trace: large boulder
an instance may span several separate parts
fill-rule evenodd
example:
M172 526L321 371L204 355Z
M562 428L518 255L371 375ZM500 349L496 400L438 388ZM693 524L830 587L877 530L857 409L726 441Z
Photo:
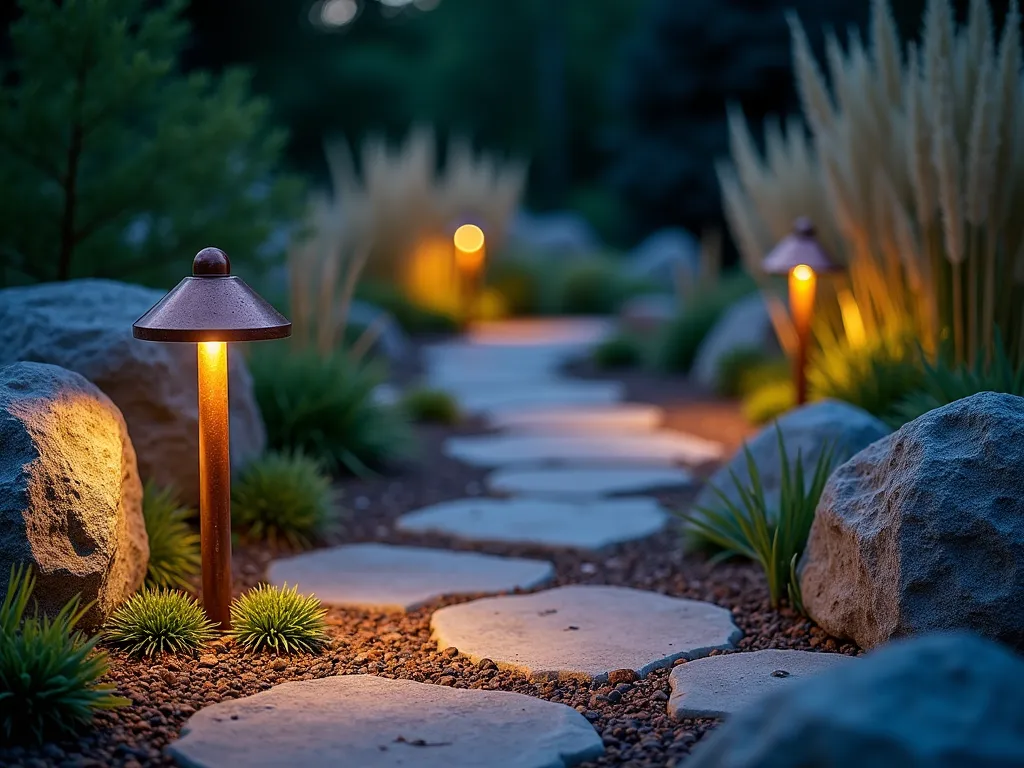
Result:
M790 462L795 462L799 452L805 472L805 481L810 482L813 468L826 447L833 444L837 463L890 433L889 427L866 411L840 401L824 400L791 410L754 436L746 445L753 458L770 507L777 506L781 482L781 461L778 431L781 433ZM750 484L746 454L741 449L729 462L714 473L697 498L695 506L719 511L725 506L713 488L720 489L728 499L738 506L741 498L732 479L734 473L745 486Z
M699 268L700 254L700 245L693 235L682 229L669 228L654 232L629 253L625 263L626 273L638 279L648 280L656 285L670 289L675 285L681 271L687 275L695 276Z
M132 338L132 324L164 295L162 291L106 280L78 280L0 290L0 365L22 360L50 363L81 373L109 396L122 411L138 455L139 470L144 480L177 487L184 500L194 503L198 500L198 416L196 348L194 344L145 342ZM232 460L237 465L262 452L267 439L243 356L235 344L229 355L231 438Z
M742 349L759 349L772 356L781 352L766 302L758 292L740 300L727 309L698 347L690 373L690 378L703 387L711 389L715 385L722 361L730 354Z
M810 616L832 635L851 639L867 649L894 637L963 627L1024 650L1024 397L984 392L929 412L857 454L831 476L820 501L800 570L804 604Z
M966 634L947 634L894 643L864 657L860 663L840 665L765 696L739 712L696 747L687 768L803 768L810 765L843 768L1015 768L1024 765L1024 707L1020 706L1024 675L1024 661L998 645Z
M149 547L142 511L142 488L136 465L136 457L123 417L112 401L81 375L55 366L35 363L17 363L0 369L0 584L6 585L13 564L32 564L38 580L34 595L42 611L52 616L70 599L79 594L84 602L96 601L82 622L88 627L100 623L118 604L142 585L148 564Z

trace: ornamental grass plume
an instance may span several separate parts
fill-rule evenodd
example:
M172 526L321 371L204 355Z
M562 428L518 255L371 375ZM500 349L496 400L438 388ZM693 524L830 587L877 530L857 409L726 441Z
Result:
M796 216L809 215L824 246L847 265L847 276L823 288L822 321L842 346L857 347L887 330L919 340L931 360L949 338L954 363L994 358L998 330L1014 363L1024 359L1024 217L1012 215L1024 205L1024 121L1022 117L1020 15L1017 0L1012 1L997 37L987 0L972 0L966 24L957 26L949 0L928 0L921 39L901 47L887 0L873 0L869 42L852 32L843 46L832 32L826 36L827 79L814 58L799 20L791 15L794 72L805 120L769 121L765 127L765 152L759 153L742 114L734 108L730 115L731 162L719 166L725 217L748 270L757 276L763 255L789 231Z

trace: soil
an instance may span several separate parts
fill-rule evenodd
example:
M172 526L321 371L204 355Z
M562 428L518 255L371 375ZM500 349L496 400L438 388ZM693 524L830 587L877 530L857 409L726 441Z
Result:
M671 719L666 713L669 670L657 670L641 681L623 671L611 683L589 684L576 681L532 681L520 674L498 670L492 662L470 663L451 649L440 653L430 638L429 617L440 606L472 598L445 599L402 616L332 608L328 615L331 646L319 655L274 656L241 651L226 640L217 641L196 658L167 656L153 660L135 660L111 649L109 681L134 705L95 716L95 728L78 739L31 748L0 748L0 765L49 766L149 766L173 764L163 752L192 713L215 702L251 695L283 682L343 674L372 674L459 687L515 691L571 705L593 723L605 743L606 755L586 766L673 766L681 763L716 721ZM476 551L545 558L556 565L556 584L611 584L710 601L729 609L744 634L739 649L789 648L857 654L858 648L829 637L809 621L785 609L772 610L759 568L749 563L710 564L698 555L683 553L676 524L661 534L596 554L499 545L473 547ZM442 456L438 447L447 435L481 433L480 423L467 423L458 428L420 427L422 460L388 476L338 482L346 513L327 543L377 541L468 549L467 545L438 536L413 536L394 533L391 524L399 514L439 501L484 493L484 472ZM668 405L666 424L737 447L750 432L733 404L708 398L680 381L634 372L614 376L626 382L628 399ZM234 563L236 592L258 583L277 551L244 543L235 548ZM656 494L670 508L681 509L693 499L693 491ZM586 377L599 375L579 366L572 373Z

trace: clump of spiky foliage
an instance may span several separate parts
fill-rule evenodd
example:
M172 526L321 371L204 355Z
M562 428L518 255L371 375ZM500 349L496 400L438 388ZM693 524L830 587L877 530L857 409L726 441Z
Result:
M152 588L179 588L188 590L192 588L192 580L200 571L200 538L189 524L194 515L194 511L180 503L171 489L160 489L148 481L144 488L143 503L143 514L149 542L150 553L146 577L146 586Z
M839 399L857 406L880 418L887 417L899 402L921 386L923 374L923 357L917 343L901 334L888 333L859 345L851 345L844 339L835 339L825 342L820 354L815 356L808 374L810 387L815 397Z
M717 394L727 397L743 397L767 381L774 381L791 378L790 364L778 354L773 355L759 348L753 347L740 347L724 355L719 362L716 372L714 388Z
M374 368L354 362L343 351L323 356L311 350L298 351L272 344L253 351L250 360L256 398L266 427L269 447L277 451L297 451L320 460L327 469L363 475L412 454L413 437L402 409L377 401L374 392L382 380Z
M316 460L296 452L270 452L249 462L240 472L232 488L232 522L238 530L251 539L287 544L298 548L307 547L322 535L335 513L336 496L329 476L325 474L320 463Z
M592 354L593 361L598 368L607 370L632 368L642 364L644 357L644 348L639 339L632 335L624 333L619 333L604 340L594 347Z
M741 406L744 417L753 424L758 425L764 424L777 418L797 406L795 387L791 378L781 378L773 380L769 380L751 389L743 399Z
M26 613L35 583L35 577L25 567L12 567L5 597L0 607L0 742L32 741L41 742L74 734L90 723L95 711L129 705L129 700L113 695L114 685L97 683L108 671L107 655L94 649L99 637L90 638L74 628L90 606L80 606L77 598L70 601L54 617Z
M402 407L408 415L414 422L452 425L458 423L461 418L461 413L457 402L451 394L443 390L422 387L408 390L401 399Z
M763 568L767 581L772 607L778 607L782 597L788 595L791 605L799 609L802 605L795 573L796 565L804 550L820 496L835 464L835 446L825 446L817 460L807 484L802 454L799 450L794 463L790 462L781 430L777 428L781 475L778 508L770 508L757 466L749 449L744 446L750 483L742 482L735 472L730 473L732 482L741 499L737 505L719 488L711 487L721 504L721 509L699 507L685 516L688 525L702 538L722 548L721 556L739 555L755 561Z
M1014 366L1001 344L997 342L994 358L988 363L981 352L972 365L949 363L949 355L941 355L935 364L926 364L922 383L919 389L910 393L896 405L886 419L893 427L898 427L919 417L929 411L978 393L987 391L1024 396L1024 362Z
M765 252L789 231L796 216L810 216L825 246L846 264L850 279L822 303L822 310L852 347L863 345L892 327L906 328L932 358L945 338L952 339L954 362L971 361L980 349L991 358L995 328L1001 329L1012 362L1024 360L1024 219L1015 213L1024 205L1024 101L1021 97L1020 13L1012 1L997 44L987 0L971 0L966 26L958 27L949 0L928 0L921 39L902 49L887 1L873 0L870 47L853 34L845 49L831 33L826 42L830 91L799 22L791 18L795 75L811 137L797 118L784 131L776 121L766 126L763 158L739 113L730 119L732 164L719 168L725 214L748 269L756 273Z
M113 613L104 626L104 637L111 645L125 650L132 656L153 656L160 653L193 653L215 636L215 627L207 618L197 601L186 593L174 590L158 590L148 589L131 596Z
M268 585L260 585L239 597L233 604L231 610L232 627L230 634L239 644L251 650L264 650L289 653L319 651L328 641L325 628L326 611L314 595L299 595L296 587L279 588Z

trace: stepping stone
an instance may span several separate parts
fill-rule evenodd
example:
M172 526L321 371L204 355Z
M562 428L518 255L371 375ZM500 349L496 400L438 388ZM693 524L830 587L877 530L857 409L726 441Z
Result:
M618 381L577 381L552 379L535 383L489 384L461 390L456 393L462 407L468 411L485 412L491 409L540 405L555 406L604 404L619 401L624 393L624 386Z
M720 459L724 452L721 444L673 431L661 431L647 434L591 435L509 434L452 438L446 441L443 449L446 455L474 466L497 467L514 464L610 462L652 465L695 464Z
M709 603L621 587L575 585L520 596L494 597L446 607L435 612L430 623L440 649L454 647L475 662L487 657L503 668L519 671L535 679L564 678L605 681L612 671L630 669L642 678L655 669L671 666L675 660L700 658L715 650L732 649L743 633L734 624L729 611Z
M499 557L475 553L379 544L356 544L323 549L270 563L268 580L277 586L297 584L302 593L312 592L326 604L394 612L405 612L442 597L451 595L508 592L536 587L550 580L554 574L553 565L544 561Z
M839 665L855 662L857 658L839 654L789 650L764 650L748 653L736 653L709 657L686 663L674 668L669 678L672 692L668 705L668 713L677 718L722 718L731 715L769 693Z
M647 433L656 431L663 419L663 410L655 406L636 403L624 403L611 405L518 408L512 407L493 409L488 418L491 427L535 432L587 434L596 433Z
M256 695L215 704L194 714L186 723L181 737L167 748L177 763L195 768L276 768L280 766L386 768L449 768L456 765L471 768L562 768L599 757L604 751L600 736L581 714L568 706L516 693L455 688L367 675L348 675L281 684Z
M605 318L582 318L544 318L486 322L472 326L466 335L466 339L470 344L484 345L488 344L507 345L533 345L542 346L555 344L585 346L597 344L611 332L614 323Z
M662 530L669 518L656 500L649 498L628 498L570 502L527 498L472 498L439 503L402 516L396 522L397 529L409 533L432 533L450 535L466 541L512 543L597 550L612 545L649 536Z
M621 493L636 493L658 488L685 486L693 482L692 474L684 470L670 467L642 467L592 466L580 467L566 466L541 469L520 469L498 470L487 477L487 486L492 492L549 497L598 497Z

